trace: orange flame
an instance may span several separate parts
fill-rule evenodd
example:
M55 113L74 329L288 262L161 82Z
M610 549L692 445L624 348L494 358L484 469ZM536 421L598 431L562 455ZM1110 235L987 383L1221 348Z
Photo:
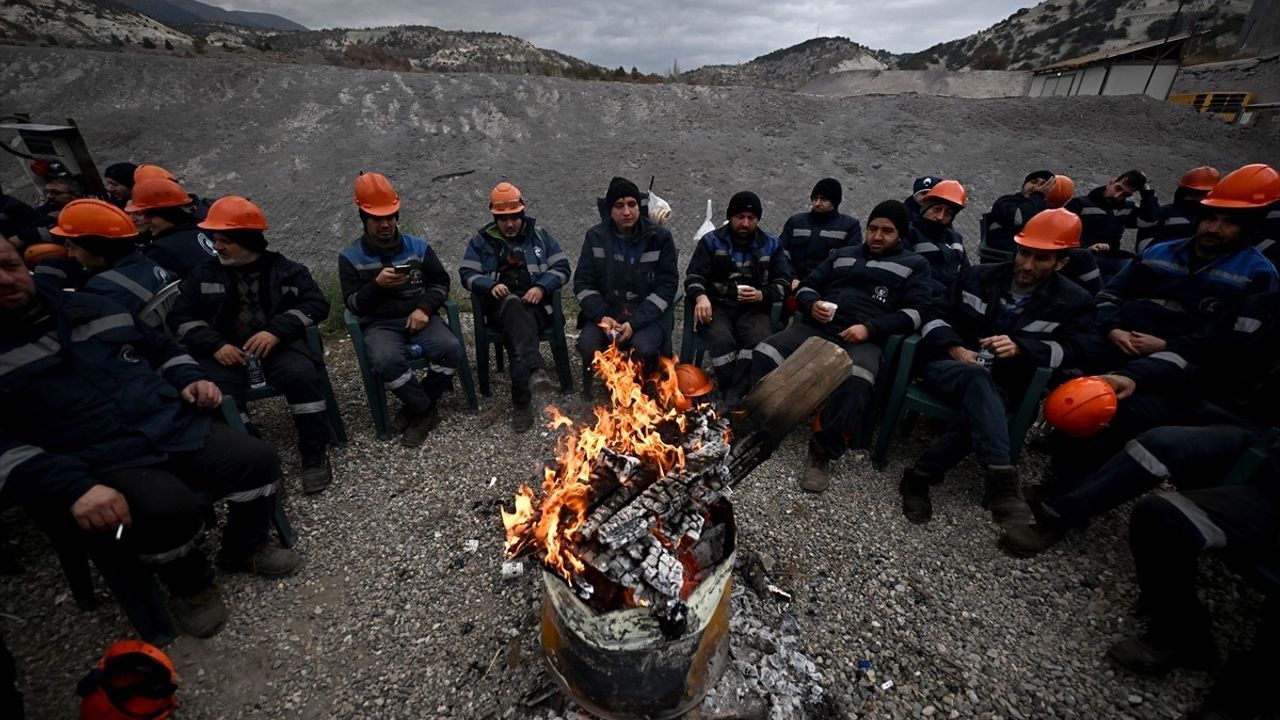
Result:
M644 465L655 467L662 475L685 466L684 449L664 442L657 429L662 422L674 421L683 433L686 419L678 407L683 398L677 387L673 361L663 358L663 371L653 377L657 399L645 393L640 365L612 344L594 357L595 370L605 381L609 394L608 405L594 408L594 424L577 427L554 407L547 408L552 417L545 427L564 431L557 442L555 467L545 469L540 499L530 487L522 485L515 497L515 511L501 510L506 536L506 554L511 557L530 549L539 552L544 565L558 572L571 584L573 572L581 572L585 565L567 546L585 522L590 508L593 463L605 447L619 453L638 457Z

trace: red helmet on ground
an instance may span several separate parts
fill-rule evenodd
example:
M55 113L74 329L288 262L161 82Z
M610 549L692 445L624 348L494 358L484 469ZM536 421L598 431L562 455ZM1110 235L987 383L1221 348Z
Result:
M1049 424L1058 430L1072 437L1088 437L1106 426L1115 415L1117 407L1117 398L1115 392L1109 384L1095 376L1086 376L1065 382L1050 393L1044 404L1044 415Z
M267 230L268 226L264 213L255 203L241 196L228 195L217 200L210 207L205 219L198 224L198 228L213 231L248 229L253 230Z
M87 236L94 236L112 239L132 239L138 235L138 230L129 215L114 205L99 199L78 199L69 203L59 212L56 226L49 230L52 235L68 238Z
M1016 244L1035 250L1056 251L1079 247L1082 230L1082 223L1079 216L1063 208L1044 210L1032 217L1014 239Z
M169 717L176 706L177 677L173 664L165 653L151 644L136 640L125 640L113 644L104 654L97 667L80 681L76 691L82 698L80 710L81 720L162 720Z
M400 211L400 200L394 188L387 178L379 173L365 172L358 176L355 183L355 203L362 212L378 217L384 217L396 214Z
M713 383L704 371L698 366L688 363L682 363L676 366L676 374L677 384L682 395L691 398L698 397L710 393L714 387Z
M944 180L935 185L921 202L926 203L932 200L946 202L960 209L965 207L967 199L967 193L965 189L957 180Z
M1209 166L1201 166L1192 169L1185 173L1178 181L1178 186L1201 192L1208 192L1214 189L1220 179L1220 174L1218 170Z
M1202 205L1210 208L1247 210L1263 208L1277 200L1277 192L1280 187L1280 174L1271 166L1259 163L1244 166L1226 175L1218 183L1201 201Z
M1050 208L1061 208L1074 196L1075 190L1075 183L1070 177L1063 175L1056 175L1054 185L1047 194L1045 199Z
M23 253L23 258L28 267L33 268L49 258L68 257L68 250L64 244L58 243L35 243L28 246Z

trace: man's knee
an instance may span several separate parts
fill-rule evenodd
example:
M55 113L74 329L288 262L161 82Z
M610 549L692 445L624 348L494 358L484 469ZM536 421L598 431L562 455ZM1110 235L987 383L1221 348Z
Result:
M1198 550L1206 545L1205 531L1200 529L1188 513L1188 509L1194 514L1202 514L1191 501L1175 493L1160 493L1145 496L1136 503L1130 518L1129 529L1131 544L1156 544L1171 551L1179 549Z
M650 326L634 334L629 344L637 357L647 360L652 360L659 356L663 348L665 333L660 327Z

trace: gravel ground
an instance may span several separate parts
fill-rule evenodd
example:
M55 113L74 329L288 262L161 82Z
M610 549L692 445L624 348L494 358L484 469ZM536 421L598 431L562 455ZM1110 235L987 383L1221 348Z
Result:
M931 428L921 422L912 437L896 444L886 472L874 472L864 455L852 453L836 463L833 488L815 497L795 485L804 463L804 433L798 432L735 493L741 554L767 553L771 580L794 596L790 604L758 594L736 575L731 664L697 718L918 718L1177 718L1208 687L1206 674L1181 672L1159 681L1113 671L1101 657L1109 643L1141 627L1129 610L1137 595L1124 536L1126 512L1115 512L1038 560L1017 562L994 548L998 532L979 507L980 478L968 465L936 491L934 520L924 528L908 524L898 509L896 482L903 461L918 453ZM290 495L287 505L307 563L300 575L278 582L232 575L218 578L232 614L226 629L210 640L179 639L168 648L181 673L181 718L584 718L550 688L537 642L541 583L536 571L508 581L501 578L502 529L496 510L552 451L554 438L542 430L515 437L507 428L508 386L500 374L478 414L468 414L460 391L446 401L447 419L420 451L374 439L349 340L331 339L327 358L352 439L347 450L334 453L335 485L319 496ZM0 627L18 659L31 718L65 718L74 713L74 683L107 644L132 632L113 602L84 613L71 601L48 544L17 511L4 513L9 549L28 569L24 575L0 578ZM1211 563L1205 586L1227 645L1246 638L1259 597ZM292 430L280 400L255 404L256 417L284 453L289 486L296 491ZM582 419L589 408L574 396L560 398L562 409ZM1024 477L1036 482L1044 459L1029 452Z

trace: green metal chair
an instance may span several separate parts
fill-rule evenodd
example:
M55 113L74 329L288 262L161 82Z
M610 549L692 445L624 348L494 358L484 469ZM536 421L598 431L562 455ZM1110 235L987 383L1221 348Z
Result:
M391 423L386 395L385 381L372 372L362 332L357 318L348 310L344 310L344 321L354 346L377 437L382 440L392 439ZM475 385L469 364L464 357L457 370L470 409L475 412L479 408ZM446 300L444 307L450 328L461 347L465 348L458 308L452 300ZM410 368L419 369L426 367L425 358L409 358Z
M296 534L293 530L284 511L283 502L283 482L282 480L275 495L275 504L273 521L282 546L290 549L296 545ZM227 425L234 429L248 433L234 398L224 394L220 409L222 416Z
M957 410L931 394L918 383L913 382L916 353L921 336L913 335L903 342L900 356L897 361L883 419L872 457L874 467L881 471L885 467L889 446L898 425L908 412L923 414L946 421L954 421L958 416ZM1019 405L1011 410L1009 425L1011 460L1017 462L1028 430L1037 415L1040 401L1052 373L1049 367L1038 367L1034 373Z
M1249 448L1240 457L1224 479L1223 485L1242 485L1250 482L1268 456L1272 447L1280 437L1280 428L1273 427Z
M987 244L987 239L989 219L989 213L983 213L979 221L980 237L980 243L978 249L979 263L1000 263L1012 261L1015 253L994 248Z
M504 339L503 333L488 326L483 311L483 295L473 292L470 297L473 317L476 363L480 394L487 397L490 393L489 370L489 347L494 345L494 360L497 371L503 371ZM562 294L560 290L551 292L552 324L540 332L540 340L550 344L562 390L570 393L574 388L565 332L565 321L562 306Z
M706 352L705 343L695 332L694 313L695 303L689 302L686 296L684 304L684 313L680 357L682 361L701 366ZM777 332L784 328L782 321L783 304L779 302L773 302L770 308L770 322L772 331Z

